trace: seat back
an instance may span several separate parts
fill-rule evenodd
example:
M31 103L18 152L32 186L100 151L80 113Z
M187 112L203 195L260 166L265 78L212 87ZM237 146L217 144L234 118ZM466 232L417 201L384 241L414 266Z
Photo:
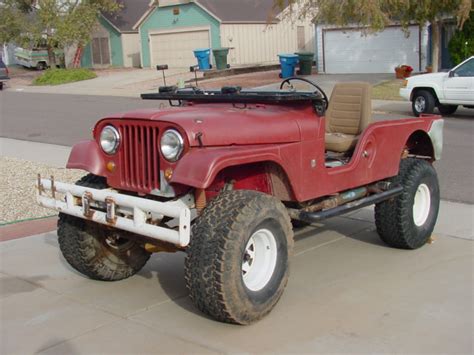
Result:
M370 124L372 111L371 104L371 92L372 88L370 84L365 82L349 82L345 83L339 83L335 85L331 96L328 108L326 112L326 133L341 133L351 135L358 135Z

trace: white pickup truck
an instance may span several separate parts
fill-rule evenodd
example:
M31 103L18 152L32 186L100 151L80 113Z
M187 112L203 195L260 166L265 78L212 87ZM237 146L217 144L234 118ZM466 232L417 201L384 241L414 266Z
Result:
M457 109L459 105L469 108L474 109L474 56L472 56L448 72L435 73L418 75L409 78L404 81L403 86L400 90L400 96L412 102L412 109L415 116L425 113L430 114L437 108L442 115L449 115L454 113Z

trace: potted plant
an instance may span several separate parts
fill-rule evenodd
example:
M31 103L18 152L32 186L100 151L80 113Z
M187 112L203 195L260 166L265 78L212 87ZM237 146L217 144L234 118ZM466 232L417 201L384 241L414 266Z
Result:
M396 67L395 68L396 78L401 79L405 78L410 76L412 71L413 71L413 67L412 67L408 65L400 65Z

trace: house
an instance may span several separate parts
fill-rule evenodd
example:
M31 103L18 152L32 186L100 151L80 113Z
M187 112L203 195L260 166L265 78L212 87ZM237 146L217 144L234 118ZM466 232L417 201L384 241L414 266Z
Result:
M292 53L298 50L314 50L314 26L310 20L300 20L280 19L278 12L275 14L272 0L162 0L157 3L151 3L149 9L135 28L139 30L141 44L141 63L143 67L152 67L158 64L167 64L171 67L179 67L186 68L196 63L193 53L193 49L204 48L214 48L226 47L230 48L228 60L231 65L240 65L260 63L277 63L279 53Z
M84 48L81 60L81 67L92 67L97 68L113 66L120 67L140 67L140 46L139 31L134 27L149 8L150 0L118 0L121 8L117 13L111 14L106 13L99 15L99 22L97 27L92 36L92 41Z
M329 74L358 73L393 73L396 66L403 64L412 66L416 72L423 72L431 63L431 30L429 25L421 26L412 24L405 32L400 25L387 26L383 31L375 33L367 33L356 27L350 27L342 28L328 25L316 24L316 41L318 70ZM442 38L440 58L440 69L452 68L452 64L447 47L455 28L454 24L448 22L442 26L441 34Z

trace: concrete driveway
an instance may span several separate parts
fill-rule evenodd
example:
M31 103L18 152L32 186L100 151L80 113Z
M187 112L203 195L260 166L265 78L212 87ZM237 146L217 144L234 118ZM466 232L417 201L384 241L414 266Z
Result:
M434 243L415 251L406 251L388 248L381 243L375 231L370 208L346 216L335 218L315 227L308 227L297 233L290 281L280 302L268 317L251 326L239 326L217 323L195 310L187 294L183 279L183 254L154 254L144 269L132 278L118 282L100 282L87 279L73 270L60 255L55 232L0 243L0 286L1 336L0 354L18 354L37 353L52 354L185 353L399 353L473 353L473 206L443 201Z

